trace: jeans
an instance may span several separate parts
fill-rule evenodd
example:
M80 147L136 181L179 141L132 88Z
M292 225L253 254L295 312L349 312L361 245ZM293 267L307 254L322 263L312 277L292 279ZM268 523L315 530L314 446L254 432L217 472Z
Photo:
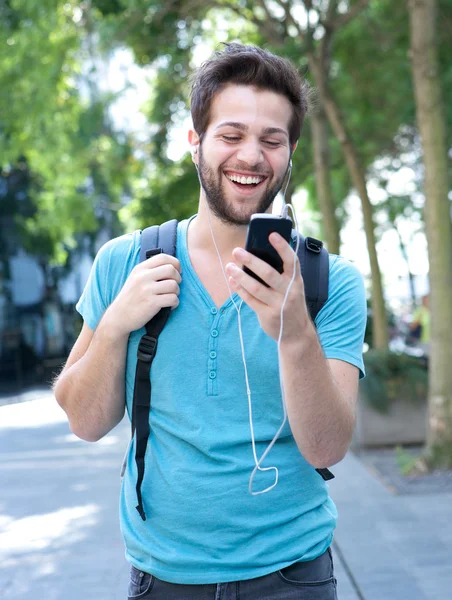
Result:
M329 547L326 552L317 558L311 561L295 563L281 570L253 579L225 583L194 585L167 583L150 574L144 573L132 566L130 576L128 600L298 600L337 600L336 583L331 550Z

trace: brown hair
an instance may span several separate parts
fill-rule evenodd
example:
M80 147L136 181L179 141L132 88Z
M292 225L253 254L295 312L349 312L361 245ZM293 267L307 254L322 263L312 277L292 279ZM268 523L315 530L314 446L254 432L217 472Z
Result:
M192 82L191 101L191 111L194 129L199 136L201 141L209 125L211 104L215 96L226 84L231 83L253 86L261 90L269 90L285 96L293 107L292 116L289 126L289 138L291 146L299 139L304 119L308 111L309 93L309 84L302 80L296 68L287 60L268 51L255 46L247 46L237 43L226 43L224 51L217 51L211 59L203 63L196 73Z

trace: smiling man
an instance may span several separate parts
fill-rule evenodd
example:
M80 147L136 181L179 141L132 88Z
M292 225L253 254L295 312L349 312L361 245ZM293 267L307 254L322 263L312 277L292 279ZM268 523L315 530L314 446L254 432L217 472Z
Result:
M227 84L218 93L212 102L210 123L203 137L203 144L199 146L199 172L205 196L214 215L227 225L247 225L251 214L267 212L271 206L284 181L290 156L295 146L291 148L288 129L292 110L289 101L270 91L256 89L245 85ZM195 148L199 145L199 136L195 131L191 131L189 137L190 144ZM241 202L241 206L234 206L233 200Z
M307 110L308 90L291 63L260 48L230 44L201 66L193 82L191 108L194 128L187 134L201 185L198 214L177 224L177 257L160 254L139 263L141 231L112 240L100 250L77 308L84 319L84 327L54 388L57 400L67 413L74 434L94 442L110 431L132 407L138 345L146 324L163 306L174 309L159 339L159 347L151 369L152 396L145 472L141 487L146 517L137 504L134 444L129 448L120 501L121 526L131 567L129 598L179 600L280 600L284 599L335 600L337 596L331 549L337 514L326 484L316 470L339 463L347 451L353 431L358 378L363 375L362 348L366 318L366 306L362 277L348 261L330 254L329 297L313 323L307 310L302 277L294 250L274 233L269 240L284 261L282 274L243 250L249 221L254 213L271 212L273 200L285 182ZM289 421L248 489L254 464L263 454L283 422L282 383ZM292 277L294 260L298 269L284 309L284 324L279 361L277 344L282 304ZM241 301L241 329L248 368L245 377L240 346L236 305ZM263 285L242 271L246 265L268 284ZM280 478L274 486L276 468Z

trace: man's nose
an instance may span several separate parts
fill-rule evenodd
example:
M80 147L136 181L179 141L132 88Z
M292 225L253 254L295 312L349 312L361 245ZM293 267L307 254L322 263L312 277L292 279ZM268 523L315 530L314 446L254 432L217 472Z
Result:
M263 153L260 145L258 142L250 141L248 142L244 142L237 153L237 159L249 165L256 165L263 161L264 159Z

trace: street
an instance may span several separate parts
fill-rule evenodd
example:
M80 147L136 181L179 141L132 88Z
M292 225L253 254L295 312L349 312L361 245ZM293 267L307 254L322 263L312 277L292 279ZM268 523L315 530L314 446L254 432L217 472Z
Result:
M40 390L28 401L0 406L0 599L24 600L126 600L129 567L124 555L124 547L119 527L118 506L120 483L119 472L129 439L129 425L126 419L104 438L95 444L83 442L70 432L65 415L49 391ZM331 494L338 508L339 520L333 544L333 552L339 600L449 600L452 586L450 551L452 540L452 492L398 495L392 492L350 451L344 460L333 468L336 477L330 484Z
M124 600L127 594L128 570L118 519L119 473L122 460L128 441L129 429L125 420L99 443L91 444L80 440L70 432L64 413L49 393L36 400L0 407L0 478L2 483L0 494L0 598L20 600L91 600L98 599Z

